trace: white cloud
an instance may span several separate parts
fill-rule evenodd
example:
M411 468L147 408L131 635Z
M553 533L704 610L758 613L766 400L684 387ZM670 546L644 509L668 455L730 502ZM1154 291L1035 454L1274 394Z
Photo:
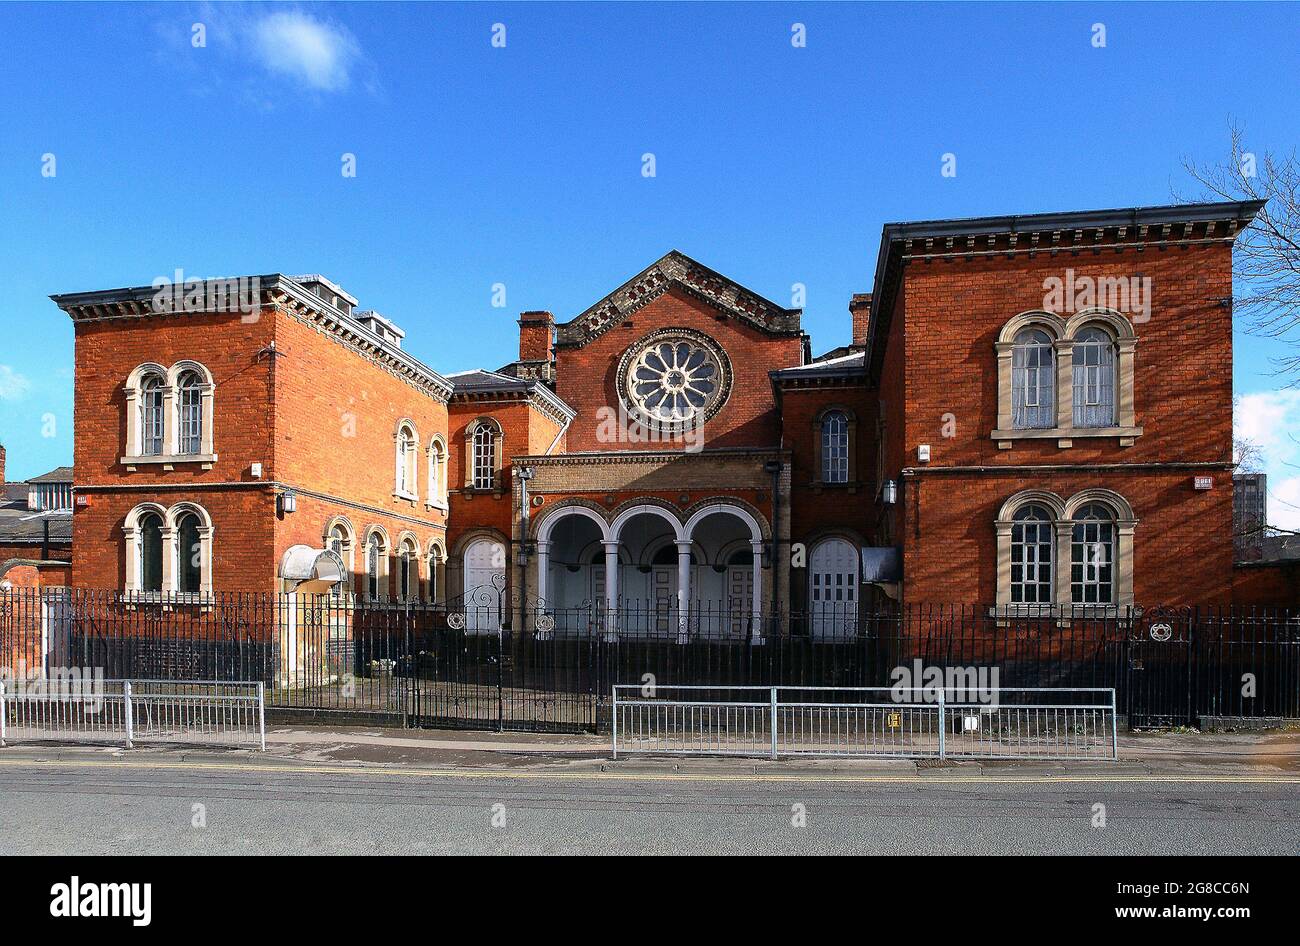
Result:
M27 377L14 371L9 365L0 365L0 400L18 400L25 397L32 385Z
M1263 470L1268 476L1268 521L1271 526L1300 531L1300 440L1296 437L1300 428L1300 389L1284 389L1243 395L1238 398L1234 418L1234 438L1250 440L1259 447Z
M263 67L270 71L300 82L317 91L336 91L346 88L351 80L351 73L360 56L359 46L350 32L343 26L321 19L303 11L290 10L271 13L253 20L249 26L253 51Z

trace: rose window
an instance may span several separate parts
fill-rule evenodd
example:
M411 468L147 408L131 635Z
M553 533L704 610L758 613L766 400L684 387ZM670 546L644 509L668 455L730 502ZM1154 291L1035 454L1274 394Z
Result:
M725 396L726 377L721 357L714 347L690 338L676 337L654 340L632 353L624 376L626 396L631 404L643 417L660 422L675 423L687 422L711 413Z

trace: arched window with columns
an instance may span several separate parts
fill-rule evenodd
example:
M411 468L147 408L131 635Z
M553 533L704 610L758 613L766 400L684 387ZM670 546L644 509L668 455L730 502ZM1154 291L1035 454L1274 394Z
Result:
M196 503L185 501L166 508L154 503L141 504L129 512L123 524L126 564L126 591L131 593L175 595L210 596L213 589L213 524L206 510Z
M484 417L471 422L466 431L465 487L476 490L493 490L500 486L503 440L500 424L494 418Z
M1029 438L1056 439L1059 449L1068 449L1080 438L1114 437L1120 447L1131 446L1144 430L1137 425L1135 407L1135 367L1137 338L1132 322L1119 312L1092 307L1065 318L1046 311L1028 311L1015 316L1004 325L995 344L998 362L998 419L992 437L1000 448L1011 449L1017 440Z
M428 448L427 497L427 505L446 510L448 503L447 460L446 444L440 435L435 435Z
M1014 494L1003 505L994 524L997 536L997 606L1011 608L1051 605L1065 611L1072 607L1095 606L1126 607L1133 606L1133 542L1137 520L1129 503L1117 491L1092 487L1078 492L1065 501L1049 490L1027 489Z

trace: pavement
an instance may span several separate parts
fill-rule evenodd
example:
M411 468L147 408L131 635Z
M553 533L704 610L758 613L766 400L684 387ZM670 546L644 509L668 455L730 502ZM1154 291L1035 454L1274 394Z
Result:
M267 752L239 749L25 745L0 749L0 853L320 854L325 853L694 853L971 854L1030 853L1185 854L1300 853L1300 733L1143 733L1122 736L1119 762L921 762L906 760L771 760L647 757L612 760L603 736L289 727L269 730Z

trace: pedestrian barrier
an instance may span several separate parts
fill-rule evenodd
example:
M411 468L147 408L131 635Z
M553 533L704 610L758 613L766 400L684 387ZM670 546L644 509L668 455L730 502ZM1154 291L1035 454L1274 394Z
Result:
M782 757L819 756L898 758L1038 759L1042 760L1117 759L1117 722L1114 689L1000 688L971 693L942 687L916 688L665 686L614 685L613 690L613 756L632 753Z
M89 676L77 679L29 680L0 682L0 745L21 741L120 742L129 748L141 742L231 745L249 745L265 750L265 684L254 682L132 680L99 680Z

